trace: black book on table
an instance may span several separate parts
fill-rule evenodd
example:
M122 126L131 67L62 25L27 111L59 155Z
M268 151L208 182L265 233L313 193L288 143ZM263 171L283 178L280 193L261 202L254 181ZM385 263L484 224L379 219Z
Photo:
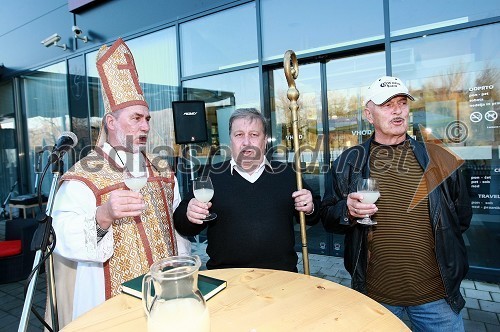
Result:
M198 288L206 301L227 287L227 281L199 274L198 277ZM142 283L144 275L140 276L125 282L122 285L122 292L135 297L142 299Z

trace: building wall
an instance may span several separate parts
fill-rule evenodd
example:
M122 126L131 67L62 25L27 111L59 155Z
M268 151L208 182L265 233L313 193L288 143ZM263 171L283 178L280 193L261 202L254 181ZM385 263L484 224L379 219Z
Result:
M2 78L13 75L18 71L24 71L60 59L68 58L83 51L87 51L118 38L160 28L164 25L180 19L186 19L190 17L207 11L216 10L237 1L223 0L184 0L180 1L172 0L152 0L145 2L137 0L98 0L74 12L70 12L67 0L21 0L17 1L2 1L0 15L0 42L1 48L0 61L5 67ZM60 44L68 44L68 50L64 52L55 46L44 49L40 42L56 32L61 36ZM86 44L73 38L72 26L76 25L82 28L91 41Z
M95 55L99 47L123 36L134 54L141 81L155 121L151 141L165 150L171 163L177 167L179 183L187 191L191 169L184 169L186 155L174 140L171 102L177 100L204 100L206 107L209 142L195 147L195 165L225 158L223 153L209 155L228 143L226 118L238 107L254 107L262 111L271 122L270 145L274 150L273 158L292 163L294 155L282 56L287 49L294 49L299 57L300 70L298 80L302 143L306 148L301 155L305 179L318 195L324 193L324 175L332 161L345 149L363 141L372 134L371 126L363 117L363 99L370 81L385 74L400 76L418 99L412 103L409 134L422 140L419 124L423 125L451 149L466 160L464 168L473 202L474 215L471 227L464 236L468 247L473 276L485 280L500 281L500 255L497 249L500 230L499 162L500 130L499 119L493 117L499 113L500 79L500 45L496 40L500 27L500 2L484 0L480 6L469 0L457 0L452 8L445 0L425 0L418 2L383 0L355 0L347 3L339 0L259 0L255 1L135 0L95 1L73 12L68 11L68 1L56 0L3 1L0 13L0 62L5 66L0 73L0 124L9 138L15 128L16 143L0 145L0 173L8 175L0 178L0 198L5 197L14 182L18 180L18 193L31 193L38 178L32 170L38 147L52 145L62 131L71 130L79 136L79 144L66 161L66 167L86 153L95 141L103 112L98 76L95 71ZM319 225L308 229L310 252L341 256L343 248L342 239L327 233ZM39 42L56 32L68 47L66 51L54 46L46 48ZM78 25L91 40L87 43L74 39L71 26ZM51 183L44 183L45 192Z

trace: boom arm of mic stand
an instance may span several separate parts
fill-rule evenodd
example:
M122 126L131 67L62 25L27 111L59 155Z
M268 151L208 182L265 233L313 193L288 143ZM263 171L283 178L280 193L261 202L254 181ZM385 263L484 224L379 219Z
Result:
M48 246L55 246L50 237L53 232L52 225L52 219L51 215L53 202L59 177L62 172L64 162L60 159L53 164L52 174L53 172L53 177L45 214L37 218L39 222L39 224L32 241L31 249L36 251L33 267L33 275L30 281L19 325L18 332L25 332L27 329L34 290L38 276L38 266L42 260L42 255L47 253ZM50 254L47 274L49 301L51 311L52 327L53 331L58 331L59 329L56 293L54 275L53 258Z

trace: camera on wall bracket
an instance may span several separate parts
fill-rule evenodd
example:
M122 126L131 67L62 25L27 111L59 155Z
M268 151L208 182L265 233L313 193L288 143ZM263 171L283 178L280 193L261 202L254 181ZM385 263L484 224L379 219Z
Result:
M74 37L75 39L79 39L86 43L88 42L88 37L86 36L82 36L83 32L83 30L77 26L75 25L72 26L72 30L74 33Z
M67 45L65 44L59 45L58 43L61 39L61 37L56 33L53 34L40 42L46 47L55 46L62 48L65 50L67 49Z

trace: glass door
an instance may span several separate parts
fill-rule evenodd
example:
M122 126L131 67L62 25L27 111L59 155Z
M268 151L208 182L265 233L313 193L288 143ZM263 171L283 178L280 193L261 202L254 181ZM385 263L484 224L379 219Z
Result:
M326 93L327 97L328 159L331 163L345 150L366 140L372 133L371 125L364 118L363 112L364 108L363 102L366 94L366 90L371 83L379 77L385 75L385 57L384 52L376 52L343 58L333 59L326 63ZM331 234L329 241L331 245L331 255L343 257L344 249L344 235Z
M0 178L0 220L8 216L9 210L6 206L10 197L16 196L18 189L17 185L18 173L18 147L16 141L16 123L13 93L13 85L10 81L0 84L0 174L3 174Z
M329 147L330 159L332 162L346 149L361 143L369 137L372 133L372 129L368 121L365 120L363 115L364 105L364 100L368 86L376 79L381 76L385 75L385 61L384 52L373 53L331 60L326 65L328 108Z
M303 179L312 189L314 195L324 196L324 176L331 162L344 150L363 141L372 134L369 122L363 120L363 101L366 90L373 80L385 74L385 61L384 52L372 53L308 64L299 64L299 75L295 83L300 94L298 101L299 109L299 138L301 146L300 156ZM293 131L287 95L288 88L283 69L279 68L269 73L270 88L271 130L272 159L294 164ZM343 236L326 233L320 223L307 229L308 248L311 253L324 254L343 257ZM299 225L296 225L296 249L300 251L301 239Z
M27 173L30 175L29 188L22 188L22 193L35 193L41 179L41 172L46 165L52 147L63 132L71 130L68 107L67 76L67 70L65 61L50 66L42 68L28 75L22 76L22 94L23 110L26 118L27 136L28 166L34 167ZM42 193L48 196L51 186L52 174L49 169L42 184ZM63 156L64 172L68 167L68 153ZM37 167L40 162L43 167Z
M324 161L323 106L323 95L321 85L321 69L323 65L320 63L299 65L299 75L296 81L296 86L300 94L298 101L298 119L299 139L301 148L300 155L302 175L303 179L311 188L314 195L323 195L324 173L325 168ZM295 151L293 145L293 137L292 116L289 108L290 102L287 97L288 85L282 68L271 71L269 79L271 87L270 93L271 115L271 145L270 159L277 160L294 166ZM310 253L325 254L330 254L329 236L324 230L320 223L307 229L308 248ZM301 244L300 227L298 223L295 227L296 235L296 250L301 251Z

